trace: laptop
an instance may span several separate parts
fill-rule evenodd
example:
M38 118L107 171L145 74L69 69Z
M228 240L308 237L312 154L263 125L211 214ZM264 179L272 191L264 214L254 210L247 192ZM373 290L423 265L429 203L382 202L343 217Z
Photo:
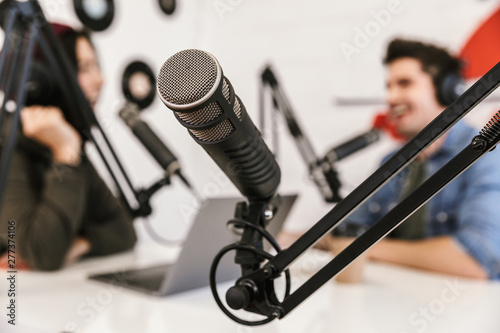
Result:
M148 268L134 269L117 272L92 275L88 277L92 280L114 284L126 288L157 296L165 296L209 285L209 273L212 262L217 253L224 247L239 240L240 236L236 235L226 227L226 222L233 218L237 202L245 201L242 197L234 198L208 198L197 213L175 263L156 266ZM216 279L218 283L238 279L241 275L240 266L234 263L234 251L225 255L218 266ZM283 195L281 204L276 215L266 228L271 235L276 237L282 226L298 195ZM270 247L266 245L265 249L269 251Z

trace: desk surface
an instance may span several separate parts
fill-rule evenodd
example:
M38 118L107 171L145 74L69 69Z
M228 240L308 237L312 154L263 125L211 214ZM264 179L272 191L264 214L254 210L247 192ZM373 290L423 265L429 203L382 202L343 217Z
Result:
M277 332L290 333L357 332L409 333L418 332L465 332L498 333L500 329L500 283L476 281L429 273L390 265L371 263L367 266L365 283L357 285L347 285L330 281L284 318L259 327L247 327L234 323L221 312L215 303L209 288L203 288L167 297L158 298L88 280L89 273L104 272L117 268L142 267L174 260L178 251L164 247L144 246L132 252L103 258L86 260L55 273L19 272L17 278L17 323L15 327L7 324L6 309L6 272L1 270L0 291L1 309L0 332L121 332L213 332L258 333ZM292 285L298 286L329 260L329 254L311 250L292 266Z

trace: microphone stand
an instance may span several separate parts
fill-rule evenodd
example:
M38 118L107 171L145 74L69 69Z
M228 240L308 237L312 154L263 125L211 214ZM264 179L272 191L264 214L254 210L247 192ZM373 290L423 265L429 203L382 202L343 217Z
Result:
M415 191L395 207L373 226L357 238L345 249L292 293L284 298L281 302L275 299L273 282L290 264L340 223L372 195L413 160L500 85L500 62L499 62L419 133L396 153L301 237L287 249L279 253L260 268L241 277L231 289L233 293L239 294L242 301L237 304L228 304L235 310L241 309L266 316L266 320L251 322L240 319L235 320L231 314L233 320L246 325L259 325L277 318L283 318L298 305L363 253L397 227L410 215L429 200L440 190L488 152L494 149L500 140L500 111L496 114L467 147L434 174ZM222 309L225 313L230 310Z
M216 286L216 274L218 266L223 256L232 250L236 251L234 262L241 267L242 277L254 272L259 269L264 260L270 260L273 256L263 250L263 238L270 243L277 253L281 253L281 249L271 234L264 229L272 220L276 214L282 201L279 195L276 195L268 200L250 200L249 203L243 201L238 203L235 210L235 218L226 223L236 234L241 234L241 240L236 243L228 245L221 250L214 259L210 271L210 287L215 300L224 313L234 320L245 325L245 321L241 320L226 309L219 297ZM257 290L262 289L267 289L270 281L255 281L240 279L240 284L229 289L226 294L226 300L229 306L233 308L249 303L250 299L250 294L246 289ZM250 312L260 313L267 310L257 303L247 305ZM285 298L290 294L290 273L286 269L285 274L286 281ZM277 302L278 298L273 291L267 295ZM258 324L264 324L275 318L268 318L258 322Z
M48 61L51 70L55 76L64 96L79 117L78 121L81 126L78 130L93 143L118 189L126 207L134 217L147 215L151 213L149 198L159 187L170 183L168 178L162 179L147 190L136 191L96 118L78 83L74 71L50 25L47 21L37 0L29 0L24 2L13 1L7 4L6 14L5 37L3 46L0 56L0 86L4 93L0 111L0 132L3 128L3 124L7 109L8 102L15 102L15 109L9 137L5 145L6 149L1 153L0 164L0 206L5 188L8 173L17 139L17 133L20 126L20 112L25 103L26 97L26 83L28 82L36 44L40 47ZM102 148L106 148L111 155L111 160L106 157ZM92 128L96 129L101 141L95 137ZM15 101L9 99L14 91ZM114 164L117 170L113 170L110 163ZM123 184L117 178L122 178ZM127 197L128 193L132 198ZM98 141L102 143L101 147Z
M302 158L306 164L309 170L309 174L316 184L322 195L325 201L329 203L338 202L342 199L339 193L341 185L337 172L333 164L327 160L318 158L311 143L299 126L294 113L290 104L269 65L261 74L262 86L269 86L272 95L273 105L276 111L279 111L284 117L290 133L294 139L297 147ZM261 128L264 129L264 125L263 98L261 98Z
M152 185L147 189L141 189L135 193L140 205L135 212L135 216L148 216L152 211L149 202L153 194L163 186L171 184L170 178L173 174L177 175L191 192L197 201L202 201L201 196L186 178L180 171L178 161L168 163L170 162L160 161L163 159L153 152L157 149L163 149L168 151L168 149L163 142L153 132L147 141L141 141L148 151L157 161L162 168L164 168L165 176ZM143 124L149 128L147 124L140 119L140 110L139 105L135 102L127 100L123 107L119 110L119 116L131 130L133 133L134 131L130 122L131 119L139 119Z

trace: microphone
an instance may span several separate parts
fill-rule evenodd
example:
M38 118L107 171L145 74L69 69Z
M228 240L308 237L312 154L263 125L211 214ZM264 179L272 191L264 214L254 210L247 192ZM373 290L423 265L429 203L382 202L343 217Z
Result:
M222 69L216 58L203 50L189 49L177 53L169 58L162 66L157 81L160 98L165 105L174 112L175 117L185 127L196 142L207 152L243 195L250 200L268 200L274 196L280 181L280 169L273 155L264 142L260 133L248 115L242 102L235 93L231 84L228 79L224 77Z
M400 141L402 137L397 131L388 114L384 112L381 112L376 115L373 121L372 129L345 142L333 148L326 153L323 160L331 164L335 163L356 152L376 142L380 139L382 131L386 132L393 138Z
M180 165L176 157L164 143L157 136L146 122L141 119L138 106L133 103L127 102L123 108L119 112L119 116L132 131L136 137L166 172L168 176L175 174L183 181L188 188L192 188L190 184L184 176L182 175Z
M325 158L329 163L333 163L337 162L354 153L372 144L380 139L380 130L374 128L343 143L333 148L325 154Z

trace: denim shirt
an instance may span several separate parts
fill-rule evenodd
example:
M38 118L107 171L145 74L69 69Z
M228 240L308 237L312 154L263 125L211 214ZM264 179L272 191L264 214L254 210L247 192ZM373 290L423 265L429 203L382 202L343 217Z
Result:
M473 257L486 269L491 279L500 279L500 204L500 147L495 150L487 153L463 173L445 187L428 202L429 221L427 231L427 237L450 235ZM370 226L376 223L391 209L395 206L399 199L404 179L405 169L393 178L346 219L349 223L353 222ZM471 127L463 121L459 121L449 132L440 150L430 157L427 163L427 175L433 174L470 143L473 137L479 134L479 131ZM383 160L388 159L390 155Z

